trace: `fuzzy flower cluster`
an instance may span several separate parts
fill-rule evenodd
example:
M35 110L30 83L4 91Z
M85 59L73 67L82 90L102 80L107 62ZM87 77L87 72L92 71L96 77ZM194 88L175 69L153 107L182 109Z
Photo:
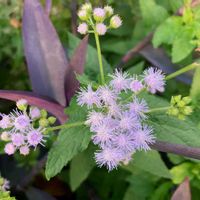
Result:
M9 155L13 155L19 149L20 154L25 156L29 154L31 148L37 148L38 145L43 145L43 147L46 140L44 139L48 136L45 133L45 128L51 124L55 123L56 118L52 117L47 118L47 113L45 110L41 110L36 107L28 107L28 103L24 98L16 102L17 109L7 115L3 114L0 114L0 127L3 131L0 136L0 140L5 143L4 152Z
M15 200L15 198L10 196L10 192L8 191L10 188L10 182L6 179L0 177L0 199L3 200Z
M100 86L95 92L90 84L87 88L81 90L78 95L77 101L80 106L87 106L89 113L85 124L89 126L91 132L93 132L92 140L94 144L99 146L99 151L95 152L95 159L98 166L106 166L109 171L112 170L121 164L128 164L136 150L144 150L146 151L150 149L149 144L154 143L155 139L153 135L153 130L146 122L148 110L149 110L147 103L144 99L140 99L138 95L142 90L147 90L151 93L159 92L163 92L165 83L164 76L161 71L150 67L149 69L145 70L143 75L131 77L128 74L117 71L112 75L110 75L111 79L108 85Z
M99 35L105 35L108 29L115 29L119 28L122 24L122 20L121 19L118 15L114 15L114 11L112 7L110 6L105 6L104 8L98 7L93 9L91 4L89 3L84 3L78 12L78 15L81 21L82 21L78 27L77 30L80 34L86 34L91 31L91 32L94 31ZM107 24L106 25L105 20L108 20L109 18L109 24ZM88 29L92 28L91 29L91 30Z

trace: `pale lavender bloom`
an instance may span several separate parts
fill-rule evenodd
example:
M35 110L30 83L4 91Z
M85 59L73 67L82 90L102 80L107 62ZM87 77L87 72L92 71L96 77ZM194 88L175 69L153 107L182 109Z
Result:
M120 105L119 105L115 102L111 103L113 104L108 105L107 109L108 107L108 115L116 118L120 116L121 112L121 108Z
M147 86L148 91L153 94L155 94L157 91L162 92L164 91L165 81L165 76L163 75L161 70L155 69L152 67L144 71L144 81Z
M9 143L5 145L4 150L6 154L10 155L14 154L16 149L15 148L13 144L11 143Z
M2 119L0 121L0 128L4 129L11 128L13 125L10 117L9 116L4 114L0 114L0 116Z
M27 140L29 145L32 146L36 147L36 146L40 144L43 145L43 142L45 142L44 138L43 140L44 136L45 135L43 135L41 130L40 129L36 130L37 129L31 129L33 130L29 130L31 131L27 133Z
M28 105L28 101L25 99L21 99L17 101L16 104L17 108L19 108L19 109L23 107L26 107Z
M19 147L25 143L25 136L21 133L13 133L11 136L11 140L13 144L17 147Z
M131 113L126 111L126 112L121 113L121 115L119 121L119 128L125 130L130 130L134 128L138 128L141 127L141 124L139 120L136 116L132 115Z
M106 148L100 151L95 153L95 158L96 162L99 167L106 166L106 169L107 167L108 171L110 171L117 168L121 159L121 152L119 150L110 148Z
M105 117L103 114L104 113L93 111L89 113L87 119L85 123L87 125L89 125L93 127L98 126L100 125Z
M118 135L114 136L113 141L113 146L121 151L126 153L130 152L134 152L135 148L135 143L131 134L130 135L130 131L129 133L122 133Z
M88 25L86 23L82 23L78 26L77 30L79 33L84 35L85 34L88 32Z
M102 8L95 8L93 11L93 15L95 20L98 21L103 21L104 20L106 15L106 11Z
M110 78L111 76L113 80L110 81L110 84L115 91L117 92L126 91L129 87L130 80L128 79L128 75L125 71L125 73L123 73L120 71L116 70L114 74L115 75L110 75Z
M98 23L97 25L96 23L96 31L98 34L99 35L105 35L105 34L107 31L107 26L106 25L102 23Z
M135 143L135 148L138 150L150 150L149 144L153 144L155 141L155 137L151 134L153 133L153 129L150 127L146 125L141 129L136 130L131 133L133 137L133 139Z
M24 155L25 156L29 154L30 150L28 146L21 146L19 150L21 155Z
M0 189L4 191L8 191L10 188L10 182L6 179L2 180L4 181L2 187L1 185Z
M84 89L82 88L78 95L77 101L79 106L87 105L88 108L92 108L93 105L97 105L95 106L100 107L101 105L100 99L97 94L97 92L93 91L91 85L90 86L89 84L87 89Z
M107 105L111 105L115 103L117 100L117 96L115 92L111 90L108 86L102 86L100 87L99 87L97 91L98 95L103 102Z
M93 143L98 145L102 147L103 149L106 146L110 146L110 145L112 141L113 136L113 132L116 127L116 121L114 119L107 117L109 118L104 118L104 119L99 126L93 127L91 127L91 131L96 133L96 134L92 136Z
M137 80L137 78L135 78L135 79L131 81L130 86L131 91L136 92L137 92L141 91L144 87L141 81Z
M148 106L145 100L143 98L140 102L135 96L133 102L132 102L127 106L129 106L129 110L132 115L135 116L139 117L146 118L146 117L145 113L148 112Z
M30 109L30 113L29 114L32 120L33 119L37 119L41 117L41 113L39 108L35 107L31 107Z
M115 28L115 29L119 28L122 24L122 19L117 15L116 15L112 17L110 21L110 24L111 28Z
M21 131L23 131L30 126L31 121L29 117L25 114L21 112L15 111L13 111L15 112L10 114L10 118L12 119L14 127L14 129Z

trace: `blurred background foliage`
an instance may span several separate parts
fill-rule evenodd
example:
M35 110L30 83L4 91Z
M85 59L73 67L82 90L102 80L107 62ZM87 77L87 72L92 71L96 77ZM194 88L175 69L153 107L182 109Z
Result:
M59 199L80 199L139 200L164 200L169 199L176 188L186 177L190 178L193 200L199 200L200 190L200 163L196 161L169 154L160 154L152 153L152 158L161 157L160 162L160 168L154 169L153 160L150 164L152 168L147 170L148 166L144 166L142 161L135 165L133 160L133 165L109 173L104 169L100 169L94 168L90 174L87 174L88 169L83 167L81 172L75 170L73 175L68 165L60 175L47 183L43 175L36 177L33 184L33 188L29 188L26 195L28 199L39 199L37 195L42 193L44 195L41 199L49 199L43 193L45 192ZM104 60L104 64L109 68L113 69L117 66L124 55L131 49L143 41L145 37L154 32L152 44L155 48L162 47L167 55L170 59L172 65L175 69L192 63L198 61L199 57L198 52L198 47L200 43L200 6L196 6L192 7L189 0L114 0L95 0L90 2L96 5L101 5L110 4L123 19L123 27L116 31L110 31L106 36L101 38ZM23 4L21 0L0 0L0 89L27 90L31 89L24 56L21 29ZM66 54L70 57L78 44L80 36L71 34L70 32L75 32L72 16L75 7L86 1L54 0L50 17L66 50ZM16 175L21 166L26 171L37 162L40 153L36 151L24 160L19 156L15 156L15 160L1 161L0 166L2 174L10 179L15 185ZM94 40L91 36L86 66L87 74L91 80L98 74L97 61L95 58L96 52L94 48ZM150 61L140 54L138 54L123 66L131 73L139 73L143 70L145 66L150 66ZM189 84L175 80L169 82L166 92L163 97L169 99L170 96L181 93L183 96L189 94ZM82 162L82 156L89 159L87 153L80 154L77 162L77 159L70 164L75 166L84 165ZM20 199L26 199L24 195L20 192L12 191ZM0 105L0 110L5 110L8 104L5 102ZM16 166L16 169L4 168L11 163ZM87 160L92 164L88 166L92 169L94 165L93 161ZM73 184L70 180L70 176L75 177ZM198 123L199 116L193 116ZM87 179L80 187L80 183L87 178ZM9 169L14 172L10 173ZM35 187L40 188L36 190Z

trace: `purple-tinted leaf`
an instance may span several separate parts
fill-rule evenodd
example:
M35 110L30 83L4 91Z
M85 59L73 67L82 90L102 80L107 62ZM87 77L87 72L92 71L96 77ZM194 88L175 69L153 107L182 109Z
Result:
M48 99L35 94L31 92L20 91L16 91L0 90L0 98L9 100L16 101L20 99L25 99L27 100L29 105L38 106L36 107L44 109L46 110L57 118L60 122L61 123L65 123L67 119L67 117L64 113L64 107L55 102Z
M66 104L65 91L64 86L65 76L69 68L68 62L63 48L56 32L56 31L40 3L38 0L25 0L24 3L23 28L23 34L24 46L27 63L33 91L40 95L47 96L55 100L65 107ZM50 0L47 4L49 5Z
M49 16L50 12L51 12L52 4L52 0L46 0L45 10L48 16Z
M139 51L140 54L147 59L150 63L156 67L158 67L164 71L165 73L169 74L174 72L178 69L176 65L172 64L171 60L170 59L166 54L162 48L156 48L156 49L150 44L148 45L147 45ZM187 84L190 84L192 80L191 77L190 77L185 74L183 74L177 77L176 78L181 81Z
M69 71L66 77L65 83L65 87L67 102L69 103L71 99L75 93L79 86L79 82L76 78L75 73L80 75L83 74L84 70L85 60L86 62L86 57L88 42L88 37L90 36L86 35L80 43L71 59L70 64L70 69L73 69Z
M191 200L191 194L190 187L189 178L186 178L179 186L174 193L171 199L172 200Z

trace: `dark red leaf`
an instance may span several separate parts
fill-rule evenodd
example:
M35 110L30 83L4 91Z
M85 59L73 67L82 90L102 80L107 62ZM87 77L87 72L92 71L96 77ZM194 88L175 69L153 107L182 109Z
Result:
M67 77L66 75L65 87L67 102L69 103L71 99L75 93L79 86L79 82L76 78L75 73L79 74L79 75L83 74L84 70L85 60L86 62L86 57L88 42L88 37L90 36L86 35L80 43L75 52L70 62L70 69L72 69L72 70L68 72Z
M16 101L20 99L25 99L27 100L29 105L37 106L39 108L44 109L46 110L57 118L60 122L61 123L65 123L67 119L67 117L64 112L64 107L55 102L43 97L37 95L31 92L20 91L16 91L0 90L0 98L9 100L14 101Z
M69 71L69 65L63 48L57 34L55 29L50 20L48 16L38 0L25 0L24 3L23 28L23 35L25 54L28 66L29 73L33 90L35 93L49 97L55 100L65 107L66 104L65 91L64 86L66 73ZM51 1L46 0L48 10L49 10Z
M191 200L191 194L190 187L189 178L186 178L179 186L174 193L171 199L172 200Z

